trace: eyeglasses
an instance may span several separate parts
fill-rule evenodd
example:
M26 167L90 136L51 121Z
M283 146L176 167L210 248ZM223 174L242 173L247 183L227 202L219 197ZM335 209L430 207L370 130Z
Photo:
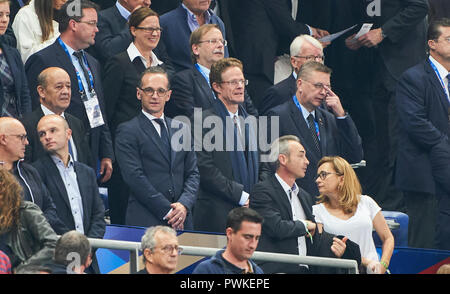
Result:
M10 134L5 136L14 136L20 139L22 143L23 142L24 142L28 139L26 134Z
M324 61L324 58L326 58L322 55L316 55L300 56L296 55L292 57L301 58L305 58L308 62L308 60L312 60L314 59L316 61Z
M241 80L235 80L227 81L223 81L220 83L224 83L232 85L233 87L242 86L240 85L245 86L249 85L248 84L248 80L243 79Z
M325 89L326 91L326 88L330 89L331 87L331 85L326 85L322 83L313 83L307 80L303 79L302 80L307 82L313 85L317 90L321 90Z
M316 175L315 180L316 180L320 177L321 180L325 180L327 176L331 174L335 174L341 176L343 175L340 173L335 173L331 172L321 171L320 173Z
M448 43L450 43L450 37L444 37L443 39ZM435 40L435 41L439 41L437 40L439 39Z
M136 27L136 29L142 30L148 33L152 33L156 31L157 33L161 33L163 29L160 27Z
M183 250L183 249L177 245L168 245L159 248L166 254L170 254L175 250L176 250L178 255L182 255L181 254Z
M93 27L97 27L98 22L96 21L80 21L82 20L76 22L81 23L83 23L88 24L88 25Z
M143 91L146 95L153 96L156 91L158 97L162 98L165 97L165 96L169 90L167 89L160 88L156 89L156 90L150 87L144 88L138 87L139 89Z
M216 46L217 46L219 42L224 46L227 46L227 40L221 39L212 39L208 40L200 41L197 43L207 43L212 44Z

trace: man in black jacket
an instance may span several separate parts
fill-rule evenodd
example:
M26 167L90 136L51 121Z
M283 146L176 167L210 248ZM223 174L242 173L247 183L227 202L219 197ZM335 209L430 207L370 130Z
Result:
M361 258L358 244L352 242L346 237L340 238L322 231L316 225L312 211L312 199L310 195L296 184L295 179L304 177L309 163L304 148L296 136L282 136L272 144L270 157L277 166L276 172L265 180L256 184L250 196L250 207L257 211L264 219L262 232L257 249L258 251L313 256L332 257L354 259L360 264ZM320 270L306 265L288 264L269 262L260 262L260 266L265 273L316 273Z
M0 168L4 168L14 174L23 189L23 199L35 203L43 212L48 221L57 234L61 234L65 232L65 227L57 215L55 206L46 187L42 182L42 180L34 167L22 162L25 152L25 148L28 143L26 131L22 124L16 119L3 116L0 120Z

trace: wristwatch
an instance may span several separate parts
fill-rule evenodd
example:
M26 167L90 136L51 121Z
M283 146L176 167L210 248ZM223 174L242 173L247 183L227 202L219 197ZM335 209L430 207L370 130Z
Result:
M387 36L384 32L382 28L380 28L381 30L381 35L383 39L387 37Z

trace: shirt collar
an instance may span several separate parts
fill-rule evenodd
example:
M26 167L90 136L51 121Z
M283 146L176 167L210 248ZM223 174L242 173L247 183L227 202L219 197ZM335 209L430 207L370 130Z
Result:
M44 114L44 115L48 115L55 114L55 113L42 104L41 103L41 108ZM64 113L64 112L60 115L65 118Z
M290 186L276 173L275 172L275 176L281 185L283 189L286 193L288 193L292 190L295 193L297 193L298 189L298 187L295 181L293 187Z
M58 165L66 167L65 166L65 165L61 159L58 156L54 155L50 155L50 156L54 163L58 166ZM68 168L69 168L73 167L74 163L72 156L71 156L69 152L69 161L67 167Z
M131 14L131 12L130 12L117 1L116 3L116 7L121 15L121 16L127 20L128 20L128 19Z
M315 110L314 110L311 112L309 112L306 108L301 105L296 95L295 100L296 98L299 103L297 104L300 105L301 111L303 116L306 121L308 117L311 113L315 119Z
M198 63L197 64L202 72L209 77L210 71L211 70L202 65Z
M187 11L188 24L190 25L192 32L193 27L191 27L191 25L195 25L196 28L200 27L199 26L198 22L194 13L191 11L182 3L182 7ZM204 12L205 20L205 24L209 24L211 20L213 13L210 9L209 9Z
M127 52L130 58L130 61L133 62L136 57L139 57L147 69L147 67L146 60L139 51L133 42L132 41L127 49ZM151 51L152 64L149 66L157 66L163 64L163 62L159 60L155 54Z
M229 111L228 110L229 115L233 118L234 116L238 116L239 114L239 109L234 113L233 113Z
M446 68L442 65L430 55L429 58L431 62L435 65L442 80L444 81L447 76L449 73Z
M156 117L148 113L143 110L142 109L142 113L150 120L153 121L155 119L159 119L159 118L163 120L165 122L164 114L162 114L162 116L158 118L159 117Z

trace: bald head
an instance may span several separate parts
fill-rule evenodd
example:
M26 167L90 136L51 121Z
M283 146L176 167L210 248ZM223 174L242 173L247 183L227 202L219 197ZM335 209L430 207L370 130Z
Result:
M64 112L70 104L71 94L71 84L70 77L67 72L63 69L58 67L49 67L44 70L38 75L37 80L38 84L37 91L40 97L40 103L46 107L56 114L60 114Z
M71 136L71 131L67 122L62 116L58 115L46 115L40 119L37 126L37 130L39 138L45 150L51 154L55 154L62 157L64 157L60 159L66 160L68 155L68 142Z
M10 169L12 163L20 159L24 158L25 154L25 146L29 144L26 135L26 131L24 127L20 121L16 119L8 117L2 117L0 120L0 161L4 162L9 166L6 168Z

